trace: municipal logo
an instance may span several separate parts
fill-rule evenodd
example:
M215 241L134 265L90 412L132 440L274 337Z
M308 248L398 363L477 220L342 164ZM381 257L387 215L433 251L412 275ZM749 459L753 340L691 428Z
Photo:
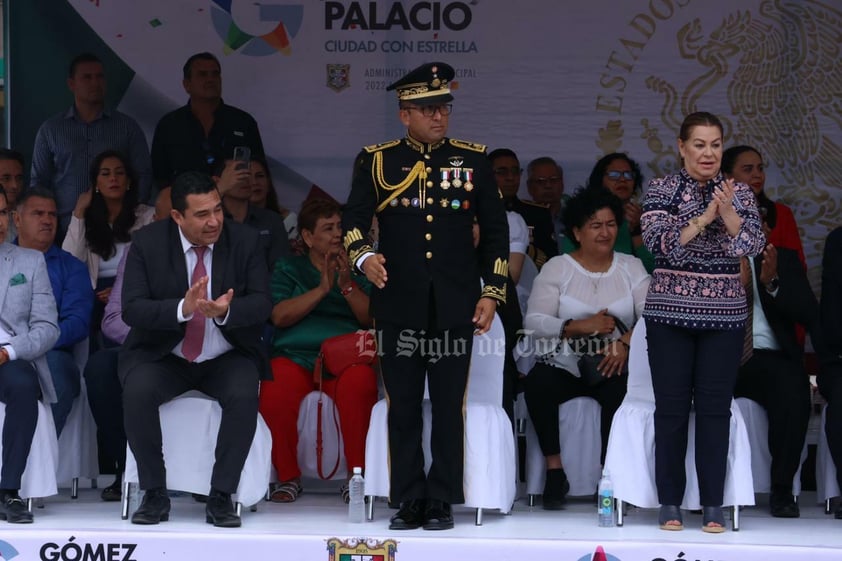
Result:
M327 541L327 549L329 554L328 561L395 561L397 546L397 541L389 539L382 542L373 539L359 538L352 538L344 541L337 538L332 538Z
M350 87L350 64L326 64L327 82L327 87L337 92Z

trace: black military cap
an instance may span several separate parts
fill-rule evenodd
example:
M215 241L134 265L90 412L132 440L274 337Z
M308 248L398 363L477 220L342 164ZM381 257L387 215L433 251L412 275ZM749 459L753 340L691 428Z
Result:
M417 105L431 105L447 103L453 100L449 86L455 75L455 71L450 65L440 62L434 62L421 65L387 87L388 91L397 90L399 102L407 101Z

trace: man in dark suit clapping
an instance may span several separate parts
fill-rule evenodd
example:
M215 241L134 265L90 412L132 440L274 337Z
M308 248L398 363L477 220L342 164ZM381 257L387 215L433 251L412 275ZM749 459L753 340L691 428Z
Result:
M256 427L259 377L269 371L261 334L271 308L265 259L260 252L256 231L223 219L222 202L210 175L190 171L177 177L172 186L172 218L152 224L136 233L127 258L123 288L123 318L131 328L120 355L119 374L124 390L123 394L126 436L137 461L140 484L145 493L141 506L132 517L133 524L156 524L169 518L170 502L167 494L158 406L189 390L197 389L220 401L222 415L206 512L208 522L221 527L241 526L229 496L235 492Z
M752 329L751 340L747 339L735 389L735 396L751 398L765 408L769 421L769 450L772 458L771 475L770 512L773 517L796 518L801 514L792 494L792 481L800 465L810 414L810 392L809 379L803 364L803 351L796 335L796 323L805 326L817 351L824 346L817 328L819 319L818 304L795 251L769 244L761 255L749 262L744 260L743 275L746 292L750 296L748 328ZM761 201L759 207L767 235L776 222L774 203L765 204Z

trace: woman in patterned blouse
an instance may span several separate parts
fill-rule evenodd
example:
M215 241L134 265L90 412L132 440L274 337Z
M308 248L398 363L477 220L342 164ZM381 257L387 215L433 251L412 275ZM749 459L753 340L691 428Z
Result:
M760 254L766 244L755 199L749 186L723 177L719 169L723 152L723 127L717 116L701 112L688 115L682 124L677 145L685 166L677 173L650 181L641 218L644 242L656 260L643 314L647 327L648 351L655 397L656 480L661 506L658 525L667 531L684 529L679 508L686 489L685 459L690 407L694 404L696 423L696 459L704 532L724 532L722 509L730 426L730 405L743 347L748 308L740 273L740 259Z

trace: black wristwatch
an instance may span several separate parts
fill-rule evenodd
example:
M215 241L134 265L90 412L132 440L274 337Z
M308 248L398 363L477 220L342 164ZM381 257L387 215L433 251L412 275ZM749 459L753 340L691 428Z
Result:
M765 288L767 292L772 293L779 289L779 278L776 274L776 276L772 278L769 282L765 284Z

